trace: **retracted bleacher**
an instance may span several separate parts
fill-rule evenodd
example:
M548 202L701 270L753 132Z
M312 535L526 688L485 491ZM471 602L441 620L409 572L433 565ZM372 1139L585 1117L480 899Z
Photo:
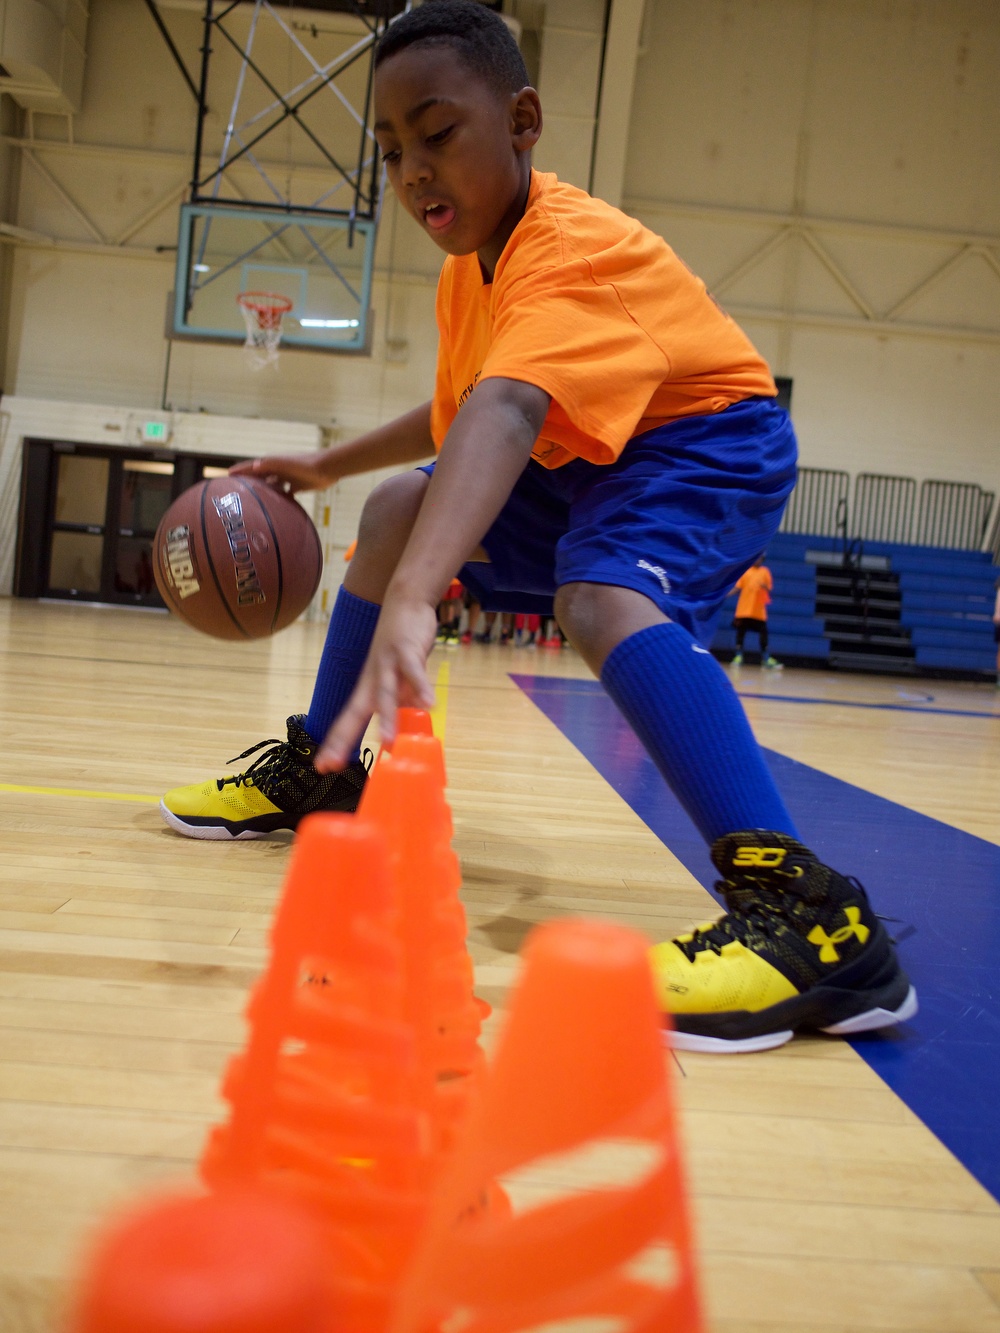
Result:
M830 481L845 474L815 474L808 520L825 532L782 531L773 538L765 557L775 583L769 614L770 652L787 663L896 674L992 676L997 668L992 617L1000 569L994 561L1000 540L989 539L990 550L962 549L957 543L981 545L994 496L973 486L925 481L916 508L916 484L902 478L858 477L855 489L869 509L864 516L870 531L889 530L894 538L911 530L932 537L931 543L846 537L845 486ZM712 647L724 660L735 652L735 632L731 626L736 597L726 603ZM815 498L820 481L831 499L825 521L817 521ZM750 636L746 649L756 650L756 639ZM881 507L873 516L872 495ZM832 536L834 522L844 530Z

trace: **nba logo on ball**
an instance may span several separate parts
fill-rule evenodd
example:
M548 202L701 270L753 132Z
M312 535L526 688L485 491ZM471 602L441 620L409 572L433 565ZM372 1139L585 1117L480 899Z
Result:
M236 475L201 481L176 499L162 519L154 540L154 571L158 589L169 609L200 631L219 638L240 639L267 637L293 622L308 605L318 586L323 567L320 540L311 519L294 499L253 478Z
M165 576L182 600L200 591L200 583L193 555L190 529L185 525L179 525L168 530L166 536L166 567Z

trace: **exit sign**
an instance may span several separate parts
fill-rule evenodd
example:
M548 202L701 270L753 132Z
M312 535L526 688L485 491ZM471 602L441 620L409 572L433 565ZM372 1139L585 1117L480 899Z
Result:
M155 443L166 443L169 437L169 429L167 423L159 421L146 421L143 427L143 437L146 442Z

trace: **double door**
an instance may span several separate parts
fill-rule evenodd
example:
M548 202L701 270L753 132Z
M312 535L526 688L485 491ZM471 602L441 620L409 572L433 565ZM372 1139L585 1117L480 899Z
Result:
M175 497L202 478L220 474L235 460L166 451L110 449L58 441L25 440L15 593L19 595L157 607L162 605L153 577L153 539L158 523Z

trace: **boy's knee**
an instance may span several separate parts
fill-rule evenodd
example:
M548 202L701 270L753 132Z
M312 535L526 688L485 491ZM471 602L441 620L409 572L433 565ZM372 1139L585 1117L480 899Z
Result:
M421 471L416 470L389 477L377 485L368 496L362 511L358 536L359 548L372 542L380 543L397 534L408 534L415 521L429 482L429 477Z
M557 591L554 604L555 616L566 637L582 653L595 638L602 618L601 600L604 589L599 585L584 583L572 583L561 586Z
M555 613L560 627L594 673L599 675L607 657L622 641L643 629L668 622L668 617L646 596L632 589L608 584L579 582L564 585L558 589L555 601Z

